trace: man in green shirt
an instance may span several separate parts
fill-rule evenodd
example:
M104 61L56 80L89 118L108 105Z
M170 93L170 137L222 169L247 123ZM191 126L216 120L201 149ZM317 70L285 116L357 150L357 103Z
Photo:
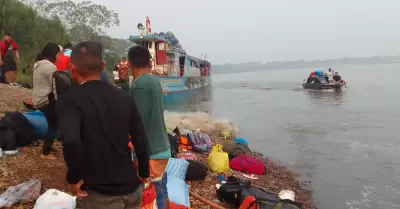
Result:
M131 96L135 97L135 101L143 120L145 129L147 134L150 154L150 176L154 185L155 185L157 194L157 205L159 209L169 208L168 194L166 186L167 182L167 176L164 172L168 162L168 159L171 158L170 146L165 124L164 117L163 90L162 86L158 78L150 73L152 66L151 56L149 50L142 46L133 46L128 53L128 66L131 70L134 77L129 91Z

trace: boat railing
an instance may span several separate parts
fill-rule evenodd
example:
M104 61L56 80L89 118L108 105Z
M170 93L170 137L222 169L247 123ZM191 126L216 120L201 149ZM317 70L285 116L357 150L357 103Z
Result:
M176 74L174 74L175 68L175 67L174 63L167 63L169 64L158 65L154 65L152 70L152 74L159 76L180 76L181 69L184 68L184 72L185 71L193 69L189 67L185 69L186 66L184 65L179 65L179 70L178 68ZM210 71L205 69L199 69L200 70L199 74L197 73L195 73L196 75L189 74L189 76L208 76L210 75ZM197 69L199 68L195 68Z

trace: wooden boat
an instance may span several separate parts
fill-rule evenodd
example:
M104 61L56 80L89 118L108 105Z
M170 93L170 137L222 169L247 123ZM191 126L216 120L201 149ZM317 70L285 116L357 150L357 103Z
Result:
M195 96L203 89L211 86L211 64L203 58L203 59L187 55L172 32L162 33L151 33L150 21L147 17L146 22L146 28L142 23L138 23L139 35L130 36L129 40L135 43L148 48L152 57L153 62L152 73L158 77L163 87L164 93L164 100L180 100L189 98Z
M328 84L316 83L306 84L308 83L303 83L302 85L304 89L321 90L327 90L331 89L336 90L342 90L344 88L344 84L342 83L332 83Z

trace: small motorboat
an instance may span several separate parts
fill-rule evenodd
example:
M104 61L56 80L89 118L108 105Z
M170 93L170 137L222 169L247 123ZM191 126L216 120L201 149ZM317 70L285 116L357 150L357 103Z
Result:
M304 89L321 90L330 90L330 89L338 91L339 90L341 90L346 87L345 86L344 83L331 83L327 84L319 83L310 83L312 84L303 83L302 85Z

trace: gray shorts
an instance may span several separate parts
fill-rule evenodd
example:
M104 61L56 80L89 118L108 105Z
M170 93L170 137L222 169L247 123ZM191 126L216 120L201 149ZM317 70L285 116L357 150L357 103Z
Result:
M139 209L142 201L143 188L139 187L135 192L127 195L121 196L109 196L103 195L93 191L89 191L87 197L83 198L79 198L78 202L80 203L81 209L117 209L115 208L122 209Z

